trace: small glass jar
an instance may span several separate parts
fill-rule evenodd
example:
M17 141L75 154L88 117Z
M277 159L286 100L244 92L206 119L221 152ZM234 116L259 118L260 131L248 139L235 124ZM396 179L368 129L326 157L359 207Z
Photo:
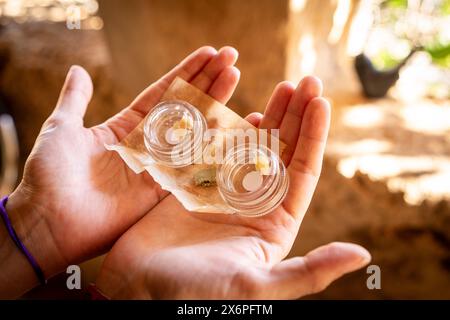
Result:
M187 166L195 162L198 157L202 157L203 147L203 136L207 128L206 120L200 111L185 101L174 100L161 102L151 110L144 123L144 139L145 145L150 155L158 163L170 167L177 168Z
M286 169L280 157L274 152L265 146L252 144L241 144L229 150L224 158L224 162L219 168L217 175L217 183L219 192L224 200L237 214L247 216L260 216L269 213L279 206L286 196L289 185L289 177ZM258 159L264 159L265 168L262 170L258 167Z

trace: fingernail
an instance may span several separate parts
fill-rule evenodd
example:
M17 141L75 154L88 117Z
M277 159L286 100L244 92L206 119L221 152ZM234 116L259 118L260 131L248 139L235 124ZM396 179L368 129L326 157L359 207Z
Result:
M223 52L225 51L231 53L230 55L235 63L237 61L239 54L238 50L233 47L229 46L223 46L219 51L219 52Z
M79 72L79 71L81 67L77 65L72 65L69 70L68 73L71 76Z
M370 262L372 258L370 253L364 248L360 246L355 246L354 251L355 249L355 253L357 253L360 257L361 258L360 262L366 264Z
M366 249L359 245L351 243L341 243L337 242L339 243L335 243L335 245L339 246L347 253L346 255L351 257L350 262L351 260L351 263L358 267L371 261L371 255Z
M77 72L73 69L75 69L73 65L69 68L69 69L66 76L66 82L67 82L72 79L72 78L74 74L74 72Z

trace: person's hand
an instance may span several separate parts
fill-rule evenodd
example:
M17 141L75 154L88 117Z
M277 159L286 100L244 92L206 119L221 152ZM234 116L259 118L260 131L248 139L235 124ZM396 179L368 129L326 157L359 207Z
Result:
M321 97L322 87L320 80L307 76L296 89L290 82L279 83L268 104L264 116L254 113L246 117L251 123L264 129L280 128L280 139L288 145L282 157L290 176L290 187L284 202L270 214L260 217L249 218L232 215L187 212L173 195L168 195L135 225L122 236L107 255L96 283L99 291L111 298L193 299L198 298L230 299L250 298L295 298L322 290L332 281L346 273L362 267L370 261L370 255L364 248L351 244L333 243L310 252L305 256L283 260L290 250L313 194L320 174L324 149L329 127L330 115L330 104Z
M227 46L218 51L210 47L203 47L194 52L161 79L151 85L126 108L102 124L89 128L83 127L83 117L93 92L92 82L86 71L80 67L74 66L70 70L54 111L44 124L26 164L22 181L7 203L7 209L19 236L43 268L47 277L59 272L69 264L77 263L103 252L110 248L116 239L168 194L147 174L135 175L115 152L106 151L104 143L115 143L122 139L144 118L147 113L160 99L163 93L176 76L183 78L221 102L226 103L237 85L240 73L234 65L237 59L237 51Z

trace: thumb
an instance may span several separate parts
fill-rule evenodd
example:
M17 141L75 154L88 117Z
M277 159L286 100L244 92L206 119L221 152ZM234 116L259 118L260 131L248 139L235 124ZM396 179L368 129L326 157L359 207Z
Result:
M56 107L53 114L57 116L61 116L63 119L75 117L81 119L84 117L87 107L87 106L91 99L93 91L93 86L91 78L85 69L79 66L72 66L67 74L65 82L60 94Z
M319 292L323 290L332 282L345 274L363 267L370 262L371 257L368 251L362 247L354 244L335 242L315 249L303 257L297 257L285 260L273 267L270 272L269 279L271 290L276 295L275 298L288 299L298 298L302 296Z

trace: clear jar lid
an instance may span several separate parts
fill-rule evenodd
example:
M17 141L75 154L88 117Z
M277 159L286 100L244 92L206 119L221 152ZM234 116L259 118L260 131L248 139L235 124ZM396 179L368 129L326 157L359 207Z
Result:
M289 182L287 171L282 161L276 153L266 146L250 143L235 146L228 150L222 162L216 165L216 177L217 188L222 198L228 206L238 214L245 216L260 216L271 212L283 201L287 193ZM147 117L144 124L144 137L145 145L152 159L159 164L170 167L177 168L184 167L196 163L202 163L203 159L204 144L203 139L207 130L206 120L200 111L185 101L175 101L164 101L154 107Z
M217 181L218 189L222 197L231 208L235 210L237 214L248 216L259 216L264 215L274 210L284 199L287 193L289 182L289 177L286 169L282 161L277 154L264 145L246 144L241 144L229 150L224 160L217 173Z
M197 158L202 156L203 136L207 127L206 120L199 110L188 103L184 101L175 100L162 102L155 106L146 118L144 125L144 137L145 145L150 155L158 163L170 167L183 167L192 164Z

